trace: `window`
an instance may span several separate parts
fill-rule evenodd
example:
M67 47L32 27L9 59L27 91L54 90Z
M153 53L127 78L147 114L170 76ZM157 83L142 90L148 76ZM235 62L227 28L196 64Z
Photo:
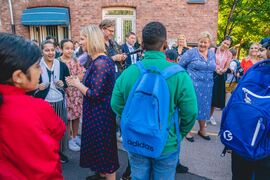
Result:
M116 25L115 28L115 39L119 44L124 43L126 34L131 31L135 33L136 29L136 13L135 9L131 8L104 8L102 14L103 19L109 19L114 20Z
M51 36L56 38L57 42L59 41L58 34L58 27L56 26L46 26L46 32L47 36Z
M105 13L105 15L134 15L134 11L130 10L123 10L125 9L121 10L117 10L111 9L113 10L107 10Z
M56 38L57 42L59 42L64 39L69 38L69 27L67 26L56 26L52 25L54 26L30 26L30 38L33 39L38 40L36 41L40 42L44 41L47 36L52 36Z

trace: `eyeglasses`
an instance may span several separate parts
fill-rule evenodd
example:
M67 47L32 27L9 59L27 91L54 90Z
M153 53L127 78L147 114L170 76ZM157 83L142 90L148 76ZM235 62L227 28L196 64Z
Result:
M113 30L108 28L104 28L107 30L111 33L114 33L115 30L113 28Z

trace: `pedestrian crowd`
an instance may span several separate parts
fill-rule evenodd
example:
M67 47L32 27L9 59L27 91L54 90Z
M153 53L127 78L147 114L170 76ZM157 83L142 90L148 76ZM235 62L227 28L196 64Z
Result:
M180 141L184 138L192 144L195 140L191 131L197 119L199 125L198 136L209 142L211 138L207 133L206 128L208 124L218 125L213 115L215 108L224 109L226 97L233 92L241 78L253 65L270 57L270 38L265 38L259 43L252 43L247 56L239 62L236 49L230 48L233 44L233 38L226 35L218 47L212 46L212 35L208 32L201 32L198 36L197 47L188 47L186 35L180 34L177 38L177 42L171 48L167 43L167 33L166 28L161 22L149 22L142 30L142 42L139 42L136 34L130 31L126 35L126 42L120 46L114 39L115 25L114 21L105 19L99 25L87 25L80 30L80 42L64 39L58 44L54 37L48 36L40 45L35 41L26 40L22 37L6 33L0 33L0 175L0 179L63 179L61 167L61 163L68 163L69 158L65 153L67 149L74 151L80 151L80 167L91 169L95 174L85 179L116 179L116 172L119 167L117 140L121 141L128 154L128 166L121 179L147 180L152 179L175 179L175 173L186 173L189 169L180 163ZM241 179L246 171L254 172L257 165L239 157L233 153L232 169L233 179ZM261 176L251 173L248 179L259 177L266 179L270 177L270 156L259 159ZM156 146L155 138L159 139Z

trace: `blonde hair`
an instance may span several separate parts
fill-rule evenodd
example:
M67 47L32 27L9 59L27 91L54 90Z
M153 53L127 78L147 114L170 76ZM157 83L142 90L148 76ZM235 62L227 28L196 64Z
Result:
M85 36L87 40L87 52L92 56L99 53L104 53L105 51L105 45L104 36L102 32L98 26L96 25L90 25L83 28L82 29L80 33L81 33L81 36Z
M261 46L262 45L257 42L253 42L255 43L252 43L250 47L254 46L258 46L260 49Z
M260 44L257 42L253 42L250 47L249 50L248 55L250 56L251 51L250 48L254 46L257 46L258 48L258 52L260 47L261 49L261 44Z
M185 35L184 34L180 34L179 36L178 34L177 41L177 46L179 43L178 44L179 39L183 38L184 40L184 47L187 47L187 40Z
M212 39L212 35L207 31L203 31L205 32L201 32L199 35L198 40L205 38L208 38L210 41L211 43Z

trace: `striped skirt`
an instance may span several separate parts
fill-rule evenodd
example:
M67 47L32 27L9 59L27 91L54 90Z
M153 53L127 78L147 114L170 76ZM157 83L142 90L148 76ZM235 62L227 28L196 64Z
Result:
M50 103L58 116L63 120L66 126L67 126L68 122L67 117L67 111L66 106L64 100L62 100L62 101ZM66 150L67 148L68 139L68 135L67 131L66 131L60 143L60 151L62 152Z

